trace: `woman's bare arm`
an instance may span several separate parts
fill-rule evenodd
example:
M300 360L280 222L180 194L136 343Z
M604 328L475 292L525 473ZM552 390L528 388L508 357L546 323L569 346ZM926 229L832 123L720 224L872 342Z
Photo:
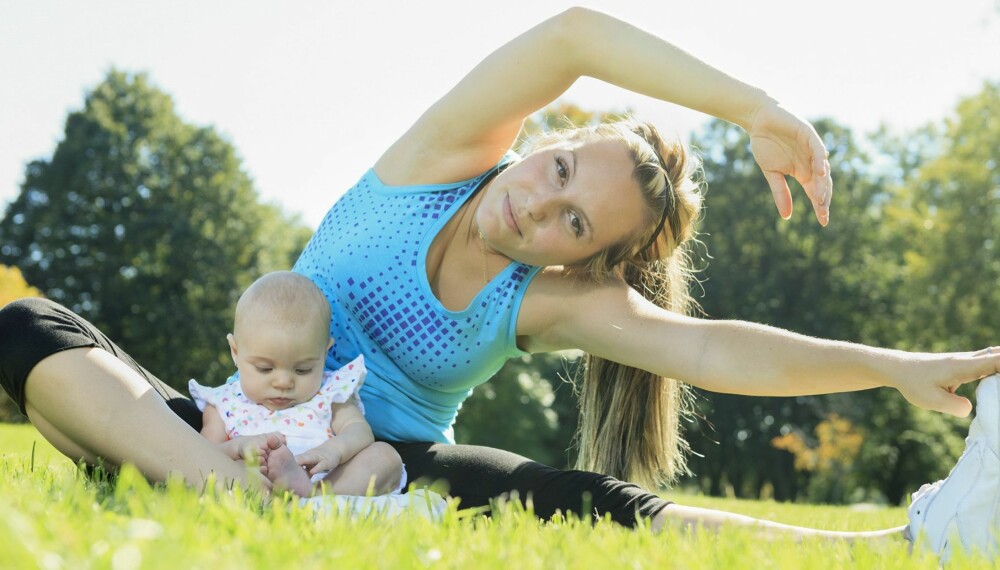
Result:
M572 8L537 25L493 52L427 111L406 134L387 151L375 168L388 183L396 183L408 173L420 171L420 165L445 160L452 168L435 168L438 177L462 178L477 174L494 164L511 145L525 117L556 99L581 76L589 76L640 93L695 109L749 127L758 108L772 102L764 92L732 78L661 39L613 17L583 8ZM451 180L423 180L429 182Z
M809 337L773 327L738 321L717 321L681 316L659 308L624 284L600 287L580 283L572 285L549 279L547 294L560 298L533 325L538 332L525 343L536 348L578 348L595 355L683 381L706 390L757 396L790 396L853 391L885 386L895 387L914 405L962 416L972 411L968 400L953 393L956 387L1000 370L1000 350L941 354L913 353ZM536 303L547 292L544 280L535 292Z

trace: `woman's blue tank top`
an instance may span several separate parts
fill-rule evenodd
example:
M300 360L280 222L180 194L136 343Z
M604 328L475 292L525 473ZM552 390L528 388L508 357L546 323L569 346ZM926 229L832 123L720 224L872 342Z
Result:
M496 373L507 359L526 354L516 346L516 317L527 286L540 268L513 262L483 288L463 311L449 311L432 294L426 272L426 257L433 238L482 183L517 157L509 153L495 168L472 179L451 184L392 187L383 184L371 169L332 207L292 269L311 278L327 296L332 308L331 336L336 340L328 355L326 366L334 370L364 354L369 373L360 393L375 436L382 440L453 442L453 425L462 401L479 385Z

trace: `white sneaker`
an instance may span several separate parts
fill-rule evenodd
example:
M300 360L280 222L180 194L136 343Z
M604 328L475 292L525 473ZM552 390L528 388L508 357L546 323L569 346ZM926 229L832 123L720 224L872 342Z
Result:
M976 391L977 400L975 416L966 439L966 449L946 479L922 487L912 495L912 502L908 510L910 536L925 548L930 550L946 561L956 549L979 553L992 559L1000 553L1000 452L1000 375L995 374L980 381Z

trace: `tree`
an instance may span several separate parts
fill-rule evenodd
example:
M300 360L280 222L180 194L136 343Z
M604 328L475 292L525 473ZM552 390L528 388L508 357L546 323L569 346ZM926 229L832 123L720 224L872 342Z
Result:
M558 468L570 466L576 460L571 446L578 419L577 400L572 382L575 354L537 354L511 360L489 381L477 387L473 395L463 405L455 427L457 442L489 446L507 450Z
M746 320L760 322L814 336L883 345L895 330L901 274L896 254L884 248L883 205L886 201L885 177L847 129L827 119L815 123L829 150L837 190L833 201L835 223L826 228L818 227L797 184L791 182L797 210L789 222L776 217L767 185L750 152L746 134L736 126L715 120L691 144L704 152L704 171L708 188L705 217L700 229L710 260L703 274L703 309L709 318ZM712 494L722 494L727 484L740 496L756 496L769 485L778 499L794 499L807 481L795 471L791 454L773 448L771 441L792 431L812 434L820 421L834 411L854 424L862 424L863 396L850 395L815 398L756 398L704 393L700 408L709 422L696 425L689 431L693 448L702 455L691 462L701 488Z
M939 351L964 350L996 344L995 316L1000 308L1000 261L996 251L1000 225L1000 172L996 150L1000 144L1000 84L985 83L981 92L960 102L954 115L940 129L932 124L900 138L881 136L877 141L900 175L885 209L885 227L891 238L885 250L895 252L899 268L897 321L888 345L906 349ZM865 406L867 434L858 467L864 479L895 505L921 484L944 477L962 450L969 421L912 407L891 391L877 391ZM973 396L972 386L960 388L961 395Z
M926 162L907 180L906 189L895 202L901 220L907 222L912 241L906 267L909 277L906 283L909 315L915 325L914 336L915 345L928 350L964 350L996 344L996 316L1000 311L1000 205L1000 122L1000 83L985 83L981 92L960 102L954 116L946 121L941 151L932 159Z
M171 97L153 86L145 75L113 71L86 96L84 107L68 116L64 136L50 159L30 162L19 196L10 204L0 224L0 263L16 264L48 297L81 313L161 379L177 387L194 375L206 383L219 382L233 370L224 336L231 327L232 308L241 290L264 271L288 267L309 235L299 222L260 202L233 146L211 128L188 125L175 114Z

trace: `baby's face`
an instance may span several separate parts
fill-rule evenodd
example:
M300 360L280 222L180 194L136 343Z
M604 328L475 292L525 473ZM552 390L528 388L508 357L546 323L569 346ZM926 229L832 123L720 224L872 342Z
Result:
M332 343L328 338L317 337L315 326L304 326L300 323L283 323L273 321L244 327L236 333L239 337L229 336L233 356L240 374L240 383L245 396L252 401L272 410L285 409L310 400L319 390L322 380L326 353Z

